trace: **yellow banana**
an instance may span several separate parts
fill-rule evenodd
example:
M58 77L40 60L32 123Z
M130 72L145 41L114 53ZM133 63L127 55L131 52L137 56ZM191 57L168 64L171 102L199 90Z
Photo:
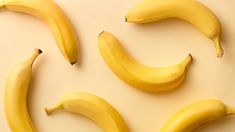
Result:
M215 99L205 99L207 100L202 100L194 103L186 107L179 111L168 120L163 127L162 126L161 132L190 132L194 130L196 128L205 123L219 119L232 114L235 114L235 109L230 107L226 105L220 101Z
M75 32L73 31L72 26L67 18L62 11L56 4L53 0L0 0L0 8L5 8L12 11L21 12L33 15L34 16L38 17L46 22L49 26L56 41L59 48L63 55L72 65L77 62L78 58L78 53L79 47Z
M49 115L59 109L63 109L70 112L80 114L89 118L96 122L99 125L103 128L105 132L128 132L128 129L124 121L117 111L107 102L101 98L91 94L87 93L83 93L79 92L80 93L73 93L67 94L61 98L61 101L55 106L51 108L45 108L47 114Z
M190 23L200 30L202 33L210 39L214 41L217 56L222 57L224 52L223 51L221 47L220 40L221 30L221 26L217 18L213 13L212 11L202 4L196 0L143 0L143 1L139 3L129 10L129 11L126 16L126 20L127 22L136 23L147 23L161 20L169 18L178 18Z
M39 49L35 49L30 57L25 61L23 61L15 65L11 71L8 77L8 78L5 91L5 111L8 122L9 125L12 131L13 132L35 132L36 130L30 118L30 115L28 111L27 96L30 82L32 75L32 66L35 59L43 52Z
M171 66L158 68L149 67L141 64L137 62L134 58L130 56L122 46L118 40L111 34L107 32L102 32L99 36L99 49L102 56L104 60L111 69L120 79L133 86L145 91L152 92L159 92L168 91L177 87L182 83L185 77L186 68L190 63L193 57L189 54L181 63Z

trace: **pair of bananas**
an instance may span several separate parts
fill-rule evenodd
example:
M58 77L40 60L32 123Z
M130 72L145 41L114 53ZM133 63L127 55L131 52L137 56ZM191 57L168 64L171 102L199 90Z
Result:
M161 92L170 90L179 86L183 81L185 77L185 72L187 67L192 60L192 56L188 55L183 61L178 64L169 67L155 68L146 66L139 63L125 51L118 40L111 34L107 32L102 32L99 36L99 49L105 61L116 75L129 84L133 86L149 92ZM214 41L216 52L218 57L222 57L223 51L220 45L220 25L214 14L207 8L200 3L194 0L145 0L132 8L126 16L126 22L143 23L156 21L172 17L178 18L187 21L195 26L210 39ZM60 50L66 59L72 64L78 62L78 42L71 25L63 13L53 1L49 0L0 0L0 7L15 11L31 14L44 20L50 27ZM42 51L36 48L32 55L26 60L15 65L8 78L5 95L5 108L8 122L13 132L35 132L36 130L28 112L27 103L27 93L32 74L32 66L34 61ZM72 93L64 96L60 102L54 107L45 109L48 115L59 109L64 109L68 111L81 114L90 118L99 124L107 132L127 132L128 128L120 115L111 105L104 100L96 96L86 93ZM230 107L215 99L209 99L194 103L178 112L171 118L167 122L162 128L160 132L188 132L206 122L218 119L227 115L234 114L235 109Z
M36 132L36 129L30 117L28 110L27 98L29 86L32 75L32 67L35 60L42 52L40 49L35 49L30 57L24 61L17 63L12 69L8 77L6 86L5 97L5 109L8 122L10 127L13 132ZM57 104L54 108L45 108L45 110L48 115L57 110L58 109L64 109L71 112L78 113L87 117L88 117L98 123L102 127L103 127L106 132L128 132L128 129L122 118L116 110L107 102L101 98L91 94L87 93L73 93L65 95L61 100L61 103Z
M145 0L132 8L129 12L126 17L126 22L141 23L146 23L160 20L168 18L178 18L186 21L192 24L200 30L204 34L210 39L214 41L217 55L218 57L222 57L223 53L220 43L220 34L221 30L220 25L217 19L209 9L200 3L195 0L180 0L180 2L176 0ZM79 59L79 46L77 38L75 32L74 32L70 23L64 14L58 6L51 0L0 0L0 9L3 8L13 11L26 13L40 18L46 22L49 26L54 37L60 50L63 55L72 65L76 63Z

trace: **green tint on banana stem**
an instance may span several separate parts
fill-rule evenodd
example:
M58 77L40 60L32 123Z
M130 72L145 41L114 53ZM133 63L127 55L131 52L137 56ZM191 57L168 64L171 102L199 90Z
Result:
M12 69L9 74L5 90L5 95L4 99L5 111L8 123L12 131L13 132L36 132L36 128L34 126L29 113L27 99L29 87L32 76L32 67L35 60L42 52L40 49L35 49L30 57L24 61L17 63Z
M126 22L135 23L148 23L166 19L171 18L177 18L185 21L192 24L193 25L198 29L206 36L213 41L215 46L217 57L222 57L224 53L220 43L221 31L221 27L220 23L218 19L212 11L204 5L199 2L200 1L194 0L143 0L143 1L137 4L130 9L127 14L125 18Z
M70 22L63 12L56 4L53 0L5 0L0 2L0 7L13 11L25 13L30 14L39 18L46 22L50 28L51 31L60 50L63 55L72 65L76 63L78 61L79 57L79 46L78 42L77 37Z
M95 122L100 126L103 128L104 132L128 132L128 128L119 113L107 102L103 99L97 96L87 93L79 92L75 92L77 93L72 93L64 95L58 103L53 107L46 107L45 110L47 114L48 115L49 115L60 109L62 109L66 111L82 115L89 118Z
M192 60L192 56L189 54L184 60L177 64L171 66L156 68L143 65L136 61L133 57L129 55L125 49L122 46L118 39L110 33L106 32L102 32L99 36L99 41L98 43L100 52L103 58L106 63L115 74L122 80L128 84L142 90L149 92L163 92L171 90L176 88L181 84L183 83L186 74L186 70L188 66Z
M191 104L182 109L176 113L169 119L167 121L163 126L160 132L191 132L200 126L207 123L224 117L230 115L234 115L235 113L235 108L233 108L224 104L224 103L219 100L215 99L206 99Z

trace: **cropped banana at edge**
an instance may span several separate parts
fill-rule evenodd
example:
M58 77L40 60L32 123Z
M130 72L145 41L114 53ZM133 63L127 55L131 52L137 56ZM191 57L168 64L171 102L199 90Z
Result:
M43 52L39 49L35 49L30 57L25 61L23 61L15 65L9 74L7 81L5 92L4 103L5 107L5 111L8 123L12 131L13 132L36 132L36 130L30 117L30 115L28 111L28 106L27 101L28 91L32 75L32 66L35 59Z
M191 104L179 111L175 114L165 123L160 132L190 132L194 130L201 125L224 117L233 114L234 116L235 112L235 108L232 108L226 105L220 101L216 99L205 99L207 100L202 100Z
M69 21L67 17L65 16L63 12L56 4L53 0L2 0L4 1L0 1L0 7L13 11L26 13L40 18L46 22L49 26L54 37L60 50L63 55L72 65L76 63L78 59L79 55L78 53L79 47L77 38L75 33L73 30L72 26Z
M137 23L146 23L153 22L169 18L178 18L190 23L196 27L206 36L210 39L214 41L214 45L216 50L217 57L222 57L224 53L220 43L221 31L221 26L218 19L217 18L211 10L196 0L143 0L143 1L137 4L129 10L129 11L126 16L126 22Z
M128 129L124 121L117 111L107 102L101 98L97 96L87 93L78 92L76 93L72 93L64 95L56 106L49 108L45 108L46 113L49 115L56 111L60 109L62 109L69 112L80 114L89 118L96 122L99 125L103 128L105 132L128 132Z
M98 43L100 52L103 58L106 63L115 74L122 80L128 84L145 91L150 92L162 92L171 90L179 86L184 80L187 66L189 65L192 60L192 56L190 54L181 62L175 65L166 67L156 68L146 66L139 63L131 56L130 56L122 46L118 40L111 34L107 32L102 32L99 36L99 41Z

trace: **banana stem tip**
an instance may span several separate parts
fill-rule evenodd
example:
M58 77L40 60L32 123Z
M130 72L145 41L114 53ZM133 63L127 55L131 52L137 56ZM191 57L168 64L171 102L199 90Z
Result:
M55 108L51 108L45 107L44 109L47 115L50 115L55 111L57 110Z
M44 52L40 49L36 48L34 50L39 54L43 53Z
M78 62L72 62L69 64L73 65L77 63Z
M45 107L44 109L47 115L50 115L54 112L60 109L61 107L60 103L59 105L57 105L53 107Z
M185 67L186 67L192 63L193 59L192 55L190 54L188 54L188 55L182 63Z
M125 18L125 22L128 22L128 20L126 16Z
M222 58L224 54L224 52L223 51L219 51L217 54L218 59L219 58Z
M99 36L101 36L105 31L101 31L103 32L99 33L98 37Z
M30 62L31 66L33 64L36 59L42 52L42 50L38 48L35 48L32 53L32 54L28 59L27 61Z
M190 61L193 61L193 57L189 52L188 58L189 56Z
M46 107L44 109L47 115L51 115L52 114L52 110Z
M222 58L222 57L224 53L224 52L221 46L220 41L220 37L218 36L213 39L213 40L215 44L216 53L218 58Z

